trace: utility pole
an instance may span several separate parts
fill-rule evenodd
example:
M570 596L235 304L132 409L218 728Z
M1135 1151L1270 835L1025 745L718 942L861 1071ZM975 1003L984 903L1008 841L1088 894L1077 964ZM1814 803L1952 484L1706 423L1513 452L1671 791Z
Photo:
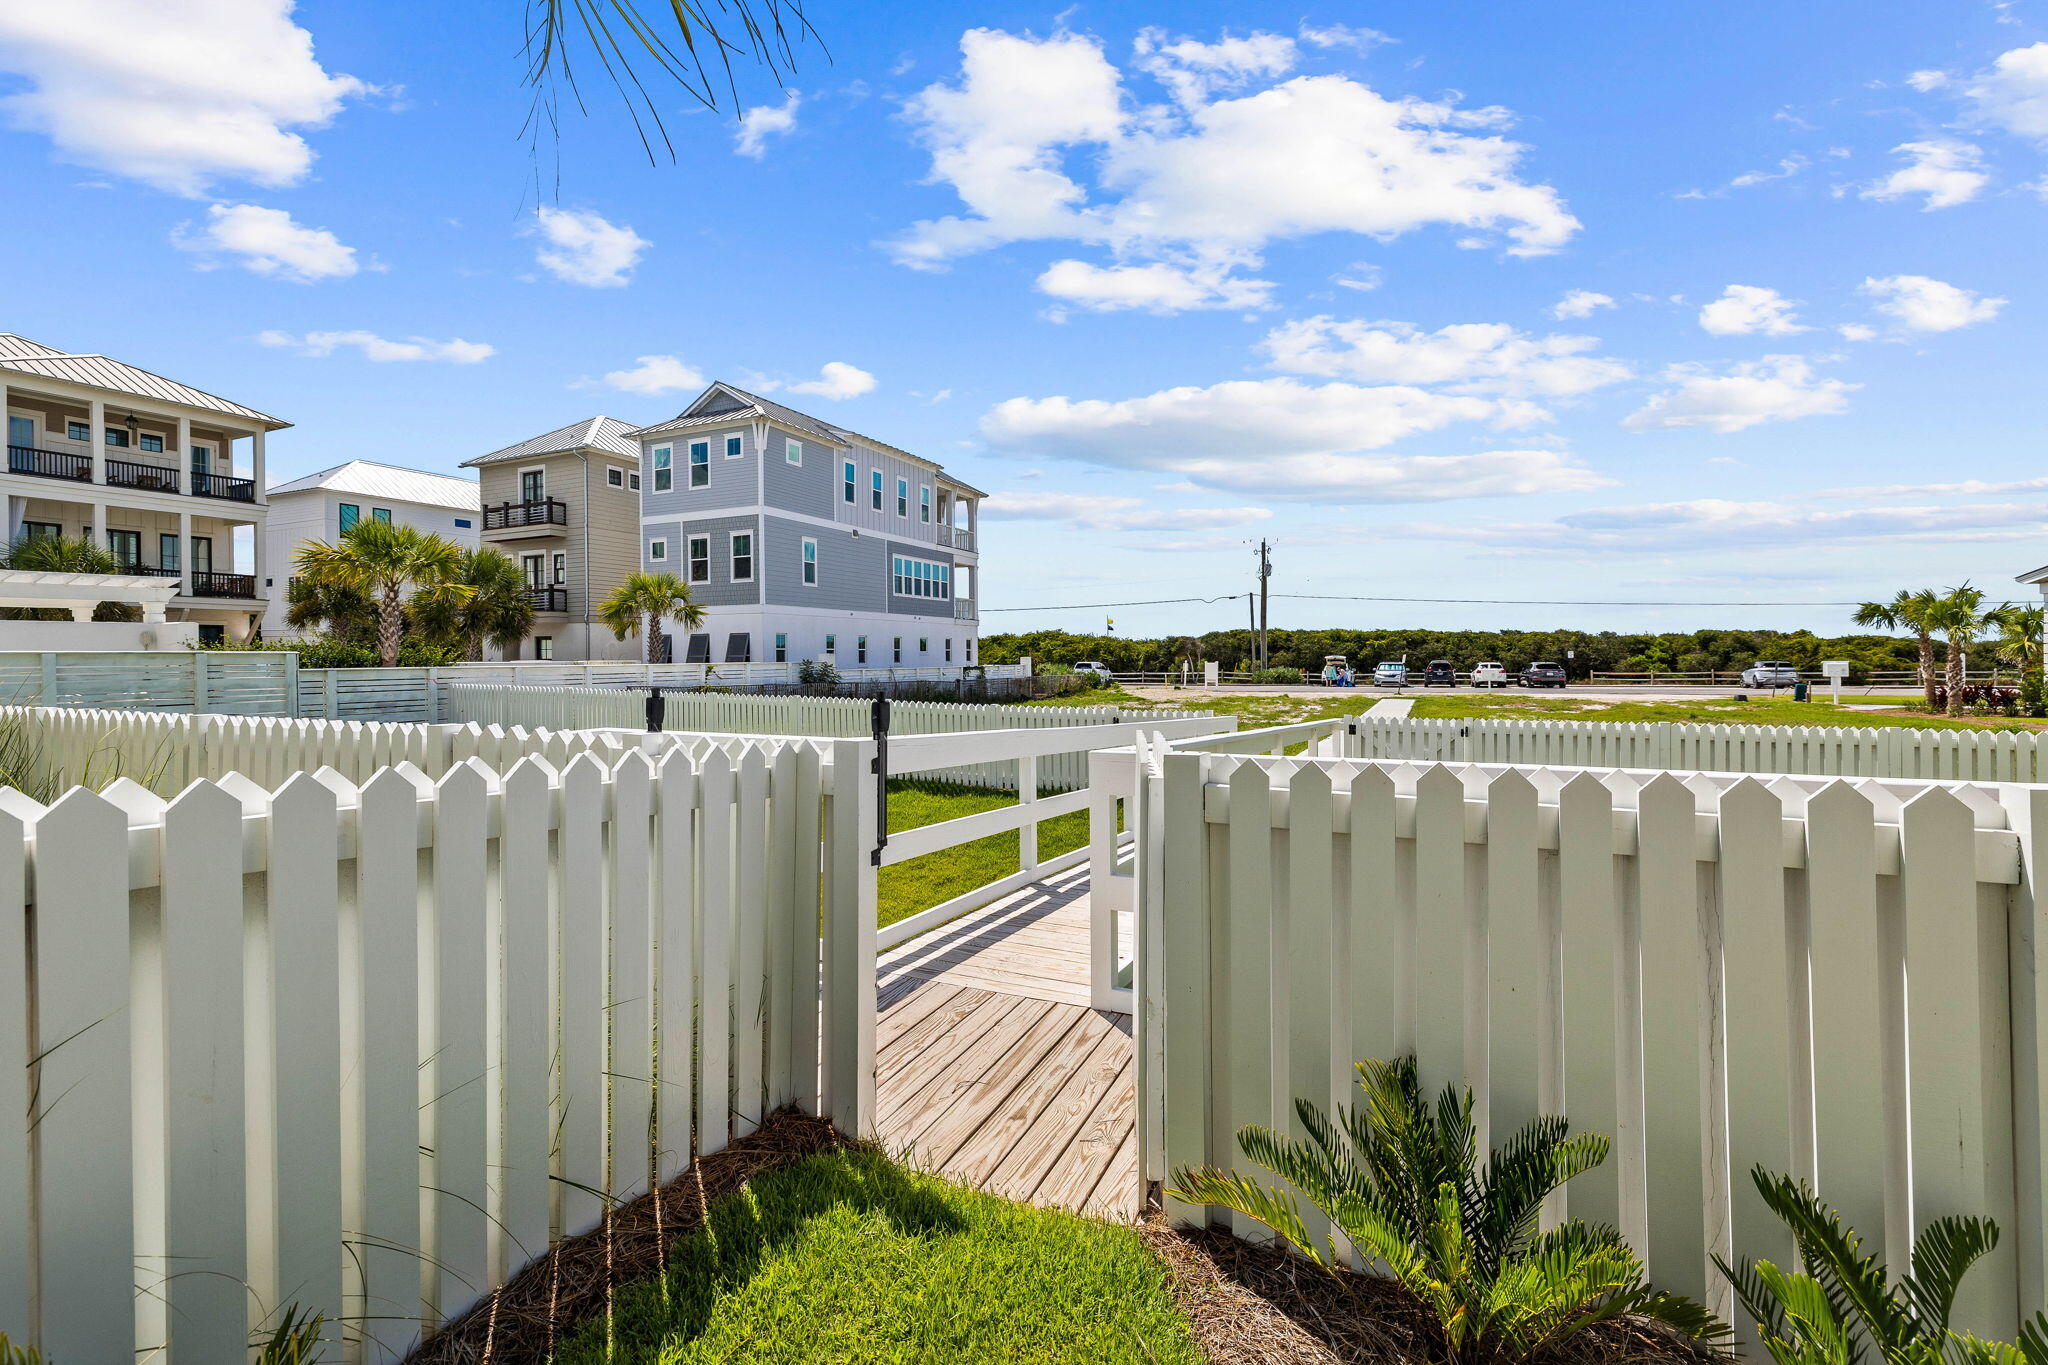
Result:
M1271 576L1270 543L1263 539L1259 543L1259 589L1257 641L1258 666L1263 669L1269 666L1268 631L1269 580Z

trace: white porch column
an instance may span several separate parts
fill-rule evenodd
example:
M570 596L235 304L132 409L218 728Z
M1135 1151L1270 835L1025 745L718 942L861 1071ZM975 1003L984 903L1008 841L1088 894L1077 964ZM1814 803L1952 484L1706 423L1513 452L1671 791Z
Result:
M178 543L179 595L190 596L192 584L192 519L190 511L181 510L178 515Z
M266 489L266 471L265 432L259 428L252 434L251 465L255 496L260 501L264 498Z
M978 538L978 499L967 499L968 513L968 529L971 546L977 554L980 548Z
M104 456L105 446L105 405L101 400L93 399L88 402L89 411L88 422L92 482L97 485L105 484Z
M189 494L196 493L197 489L190 486L191 454L191 445L192 439L190 418L182 415L176 418L175 438L178 451L178 457L183 469L180 486ZM183 561L183 553L181 548L181 564Z

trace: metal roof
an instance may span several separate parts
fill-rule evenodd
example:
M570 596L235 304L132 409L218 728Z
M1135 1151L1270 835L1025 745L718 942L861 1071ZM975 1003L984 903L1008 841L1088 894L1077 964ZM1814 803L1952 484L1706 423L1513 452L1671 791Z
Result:
M459 510L477 510L480 506L479 484L476 480L357 459L268 489L267 497L306 491L328 491Z
M132 397L154 399L242 418L275 430L288 427L290 423L104 355L65 353L14 334L0 334L0 368Z
M530 458L591 448L626 457L637 462L640 457L639 447L626 437L635 430L632 425L606 416L595 416L463 462L463 467L474 467L506 460Z
M629 434L635 437L654 436L701 426L720 425L750 418L764 418L809 433L840 447L859 444L888 453L929 468L945 476L948 482L978 497L988 495L950 474L937 462L826 421L717 380L673 419L632 430ZM719 392L740 400L745 406L692 416L692 411Z

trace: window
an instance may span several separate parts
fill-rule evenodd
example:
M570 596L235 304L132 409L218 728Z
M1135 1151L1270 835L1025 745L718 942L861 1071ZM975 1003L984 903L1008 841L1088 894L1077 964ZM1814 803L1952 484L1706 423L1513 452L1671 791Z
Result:
M143 434L139 438L140 449L146 452L162 453L164 449L164 439L161 435Z
M788 637L786 633L775 633L774 638L774 654L773 661L777 663L788 663Z
M918 641L918 651L921 656L928 653L928 637L920 637Z
M724 453L726 458L730 459L741 458L743 451L742 435L738 433L729 433L724 438Z
M823 653L829 657L836 654L836 635L828 634L824 638Z
M108 546L118 564L123 570L131 571L142 567L141 548L141 533L131 530L107 529L106 536Z
M710 663L711 652L709 634L691 634L686 641L686 663Z
M628 482L630 490L635 491L639 491L642 485L640 472L629 472L628 477Z
M868 656L868 637L862 635L857 637L856 652L858 664L866 665Z
M672 488L671 447L657 447L652 453L654 472L654 491L665 491Z
M10 446L31 447L37 445L35 419L28 417L11 415L6 419L7 442Z
M103 429L104 442L108 447L125 448L130 445L130 433L125 429L109 426Z
M625 483L625 475L623 469L608 466L606 474L608 486L615 488L623 488Z
M211 450L207 447L194 445L190 453L190 468L195 474L204 475L210 471L211 457ZM198 486L195 481L195 492Z
M535 653L535 659L543 661L552 660L554 656L553 646L554 642L552 637L535 637L534 641Z
M545 500L545 471L538 469L520 471L521 501L526 502L537 502Z
M552 581L554 586L563 586L566 582L566 552L555 552L552 561Z
M753 576L753 550L751 533L731 533L731 577L734 582L752 581Z
M180 566L180 541L175 533L162 533L159 537L159 568L168 571L177 571Z
M361 513L359 505L347 503L341 503L338 508L338 525L341 532L345 533L351 529L359 522Z
M688 576L690 582L700 583L709 581L710 536L691 536L687 540L688 560Z
M944 649L944 662L951 663L953 659L953 640L949 637L943 641Z
M212 560L211 556L212 540L210 536L193 536L190 542L191 571L196 574L205 574L212 572Z
M920 486L920 519L922 523L929 524L932 520L932 489L928 486Z
M872 469L871 474L871 506L873 510L881 510L883 506L883 473L878 469Z
M965 660L970 664L974 663L975 659L975 646L976 642L973 638L969 638L965 643Z
M20 534L22 540L39 539L61 539L63 532L62 523L23 521Z
M453 522L454 527L458 529L471 529L473 526L473 520L469 518L455 518Z
M390 509L373 507L371 515L373 519L389 526L392 522L392 513Z
M689 487L707 487L709 479L709 442L700 441L689 444L689 462L690 468Z
M751 663L751 635L742 631L728 634L728 643L726 648L725 663Z
M668 544L666 538L655 538L648 541L648 559L653 562L666 561Z
M842 464L842 484L843 500L850 505L856 501L857 485L857 467L853 461L847 461Z
M896 512L899 517L907 518L909 514L909 480L899 477L896 481Z
M893 642L893 662L899 665L902 661L902 637L894 637Z
M76 441L89 441L91 437L91 431L88 423L79 421L66 421L66 434L68 439Z
M786 437L784 444L785 458L787 463L800 466L803 462L803 447L800 441L792 437Z
M817 543L815 539L806 538L802 541L801 554L802 583L807 586L814 586L818 582Z
M199 627L199 640L202 645L218 645L224 642L226 628L222 625L201 623Z
M951 566L902 556L892 556L892 591L895 595L945 600L951 597Z

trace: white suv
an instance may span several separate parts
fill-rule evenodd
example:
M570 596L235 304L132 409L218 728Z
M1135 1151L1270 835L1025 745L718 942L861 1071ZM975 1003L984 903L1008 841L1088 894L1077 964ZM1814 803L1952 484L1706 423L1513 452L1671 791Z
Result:
M1797 668L1788 662L1759 660L1745 669L1741 676L1742 686L1752 688L1776 688L1794 686L1799 680Z
M1502 665L1497 662L1480 662L1473 667L1469 679L1471 685L1476 688L1482 687L1505 688L1508 684L1508 676Z
M1113 681L1111 670L1101 662L1095 661L1082 661L1073 665L1073 672L1080 674L1087 674L1094 675L1106 684Z

